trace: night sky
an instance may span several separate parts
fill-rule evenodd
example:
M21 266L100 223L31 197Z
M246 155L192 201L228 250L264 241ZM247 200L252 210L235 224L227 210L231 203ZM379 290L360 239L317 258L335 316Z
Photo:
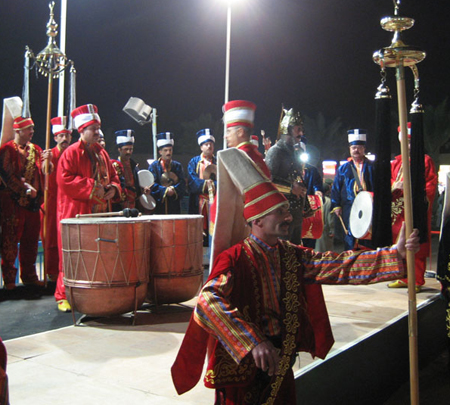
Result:
M182 133L181 123L197 119L201 113L209 113L220 121L225 87L226 1L219 0L68 0L68 11L66 55L74 61L77 72L77 105L92 103L98 105L104 131L112 142L114 130L131 128L137 131L139 150L151 155L150 126L141 127L121 110L131 95L158 109L158 132L173 131L177 139ZM230 99L247 99L257 103L255 134L263 129L274 139L282 105L300 107L303 114L314 117L321 111L329 123L339 117L345 128L367 128L370 134L374 127L374 95L380 82L379 68L372 60L373 52L391 44L392 34L381 29L379 22L381 17L393 14L393 0L235 0L232 11L230 89ZM450 82L449 32L450 2L446 0L402 0L400 14L416 19L415 26L401 36L405 43L422 48L427 52L427 58L418 65L421 78L421 102L425 105L437 105L449 94ZM22 94L23 78L23 57L26 44L37 54L47 43L45 26L49 18L48 0L1 0L0 48L1 68L0 97L4 98ZM31 112L36 124L35 142L44 146L46 108L47 104L47 79L31 71ZM413 76L407 69L408 103L412 102ZM396 96L394 70L388 71L388 85ZM56 0L55 21L60 24L60 2ZM56 89L52 117L57 113ZM314 146L314 134L308 134L309 143ZM345 137L335 142L347 142Z

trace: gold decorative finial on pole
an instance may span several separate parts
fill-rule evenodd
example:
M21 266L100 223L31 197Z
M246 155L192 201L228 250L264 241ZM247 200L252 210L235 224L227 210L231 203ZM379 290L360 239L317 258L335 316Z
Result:
M396 15L397 17L398 13L400 4L400 0L393 0L394 8L394 15Z
M59 75L68 65L66 55L57 47L55 39L58 33L58 25L54 19L54 13L53 11L55 3L51 2L49 5L50 13L50 17L46 26L47 30L48 42L44 49L36 55L36 62L38 66L39 72L46 76L51 76L56 79Z
M408 143L407 114L404 67L410 67L416 73L415 65L423 60L426 56L425 52L416 47L406 45L401 39L401 33L415 25L412 18L398 16L400 0L394 1L394 17L388 17L382 18L380 23L383 29L394 33L391 45L373 53L373 61L383 67L396 68L396 77L398 97L398 105L401 134L401 150L403 173L405 223L406 227L406 235L410 235L413 228L412 200L410 163ZM415 253L407 250L407 267L409 314L409 348L410 370L410 388L411 404L419 405L418 376L417 326L417 316L415 282ZM416 90L418 84L416 75Z

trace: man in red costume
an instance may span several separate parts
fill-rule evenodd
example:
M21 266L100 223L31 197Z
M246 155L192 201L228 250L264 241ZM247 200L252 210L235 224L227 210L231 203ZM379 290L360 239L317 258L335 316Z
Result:
M71 135L72 131L67 129L67 117L56 117L51 120L53 134L56 145L51 151L52 155L53 172L48 177L47 205L46 210L43 203L41 207L41 239L43 240L46 271L49 281L56 282L58 277L60 260L58 246L57 213L57 193L56 172L59 159L64 150L70 145L72 137ZM44 210L45 212L45 227L44 224Z
M257 165L269 180L271 177L271 173L264 161L262 154L258 151L258 147L251 140L252 131L254 126L254 117L256 108L255 104L249 101L241 100L235 100L226 103L223 107L224 117L223 115L223 120L226 125L226 138L228 147L235 147L245 152Z
M250 186L238 178L238 183L244 185L245 197L244 218L251 226L251 235L220 254L215 261L212 272L202 290L172 371L172 377L178 393L182 394L195 386L201 376L207 348L209 348L209 360L204 382L207 387L216 389L216 405L256 404L269 403L282 405L297 404L292 366L297 351L306 351L321 358L325 357L334 342L320 284L367 284L401 277L404 273L403 259L407 248L416 251L419 246L418 231L414 231L406 243L403 231L396 246L375 251L332 253L324 254L300 247L278 238L287 236L292 219L286 199L271 182L262 177ZM231 156L230 150L219 153L219 167L221 163L221 154L228 154L233 162L229 167L236 167L236 177L253 176L251 167L238 156ZM242 172L244 165L251 168Z
M0 336L0 404L9 405L9 396L8 377L6 372L7 364L7 354L6 349Z
M422 244L419 251L415 254L415 274L416 292L421 292L421 286L425 285L426 260L430 253L431 233L431 223L432 209L438 181L434 163L429 155L424 155L425 163L425 171L424 175L425 181L425 191L428 202L427 219L428 241ZM404 217L403 180L403 173L402 158L399 154L391 163L391 175L392 205L392 235L394 242L399 234ZM388 288L407 288L407 279L405 278L388 284ZM411 123L408 121L408 139L410 148L411 130ZM398 127L399 135L400 140L400 127Z
M225 135L228 148L236 148L244 152L256 165L260 173L267 179L271 179L271 173L265 162L262 154L258 151L258 147L251 141L251 134L253 130L256 106L253 102L242 100L232 100L223 105L223 121L226 126L226 133ZM234 210L234 207L230 207L230 201L223 192L224 199L220 200L216 197L210 209L210 216L211 220L210 227L210 235L214 234L215 225L227 220L230 210ZM217 250L217 244L215 241L217 235L213 235L213 242L212 258L215 259L215 250ZM242 211L241 206L237 210ZM242 201L237 203L242 205Z
M74 218L78 214L100 213L111 211L111 203L120 201L121 186L120 181L107 153L99 144L99 132L101 123L97 107L91 103L77 108L71 112L74 124L80 134L80 140L68 147L59 160L57 175L58 197L58 231L59 237L58 241L60 250L62 253L61 226L60 220L67 218ZM62 260L55 293L59 310L66 312L72 311L67 299L63 281Z
M40 217L39 210L42 200L44 188L44 159L51 159L51 150L42 151L40 147L30 142L34 133L34 121L30 118L16 117L13 124L14 138L0 147L0 174L2 185L0 189L2 239L1 250L1 262L3 278L6 290L14 290L17 270L14 264L18 253L18 244L20 243L19 259L22 282L26 285L43 286L43 281L38 280L35 263L37 258L40 223ZM48 167L51 172L51 162Z

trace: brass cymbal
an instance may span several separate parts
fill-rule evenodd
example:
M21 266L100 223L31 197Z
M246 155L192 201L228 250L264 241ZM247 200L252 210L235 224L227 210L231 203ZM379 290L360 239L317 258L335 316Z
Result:
M161 177L161 185L165 187L168 187L177 184L179 180L177 175L175 173L171 172L164 172Z
M209 164L211 165L207 166L203 172L203 178L204 180L208 180L210 179L214 181L216 181L217 177L217 166L214 164Z

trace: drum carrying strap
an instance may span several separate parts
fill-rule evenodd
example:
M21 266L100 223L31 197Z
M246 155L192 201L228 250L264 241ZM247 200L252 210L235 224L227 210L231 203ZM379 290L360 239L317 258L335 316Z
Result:
M353 165L350 165L356 182L358 188L357 193L364 190L364 189L360 181L359 176L357 172L357 171Z

